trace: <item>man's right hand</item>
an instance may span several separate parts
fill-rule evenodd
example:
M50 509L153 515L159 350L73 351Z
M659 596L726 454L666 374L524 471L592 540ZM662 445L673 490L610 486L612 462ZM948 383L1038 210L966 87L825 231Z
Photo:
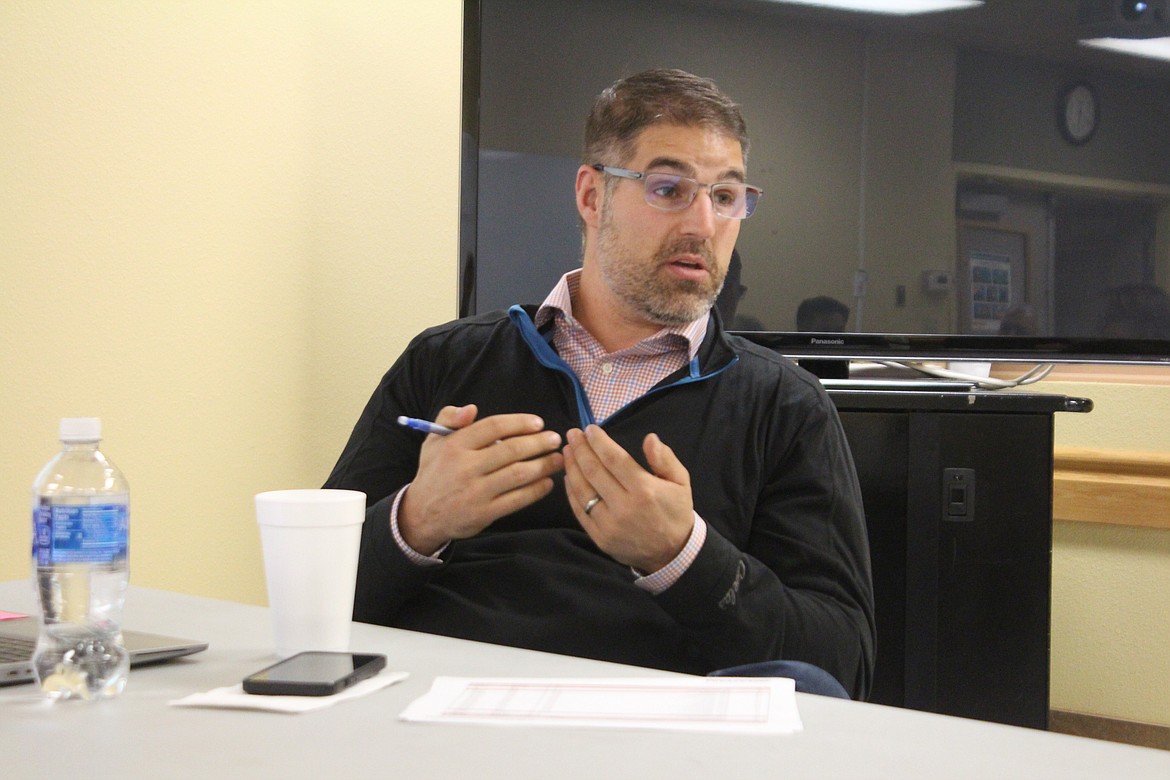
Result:
M476 405L442 408L435 422L457 430L448 436L428 435L422 446L418 471L403 497L398 514L399 530L407 544L420 554L431 555L449 541L474 536L496 520L533 503L547 495L553 488L552 476L564 469L560 434L545 430L542 418L529 414L495 415L476 421Z

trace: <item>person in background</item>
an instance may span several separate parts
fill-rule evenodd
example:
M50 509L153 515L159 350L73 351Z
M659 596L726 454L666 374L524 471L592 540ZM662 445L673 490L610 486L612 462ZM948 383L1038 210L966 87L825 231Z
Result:
M999 325L998 334L1008 336L1031 336L1038 335L1038 324L1036 312L1030 304L1024 303L1009 308L1004 314Z
M742 221L752 215L761 193L747 180L748 139L741 109L712 82L682 71L657 68L620 80L597 97L587 120L583 158L573 185L583 233L582 267L565 274L543 303L486 313L427 329L412 341L375 390L325 486L361 490L368 495L354 610L356 620L533 649L682 672L792 676L802 690L863 698L870 687L874 660L874 608L865 522L853 461L834 407L817 381L779 355L726 333L711 309L722 286ZM400 415L437 421L454 432L427 435L395 423Z
M1111 288L1106 291L1101 329L1101 335L1110 338L1143 339L1170 339L1170 296L1159 286L1148 283L1132 283Z
M831 296L817 296L802 300L798 307L796 315L796 328L798 332L845 332L851 309L845 304Z

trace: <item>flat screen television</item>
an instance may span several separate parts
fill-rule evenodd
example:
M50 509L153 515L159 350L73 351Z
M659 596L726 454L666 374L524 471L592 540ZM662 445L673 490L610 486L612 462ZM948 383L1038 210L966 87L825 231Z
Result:
M584 118L594 95L621 76L652 66L680 67L711 78L742 105L752 140L748 177L765 192L755 215L744 223L737 246L737 266L725 292L739 293L724 315L729 327L794 358L843 360L1170 363L1170 305L1164 291L1170 281L1170 64L1080 46L1075 2L998 0L967 10L901 17L824 10L758 0L465 0L460 314L541 300L559 276L580 263L580 235L572 193ZM797 323L801 303L815 299L846 311L845 321ZM1087 105L1094 121L1071 127L1065 117L1081 118Z

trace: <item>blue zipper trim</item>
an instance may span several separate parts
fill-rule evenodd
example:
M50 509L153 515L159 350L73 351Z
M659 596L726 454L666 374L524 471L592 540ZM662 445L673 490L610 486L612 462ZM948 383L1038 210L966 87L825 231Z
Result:
M582 426L596 422L582 385L576 374L551 346L551 332L548 338L539 333L526 311L520 305L513 305L509 310L509 316L540 363L546 367L560 371L568 377L574 389L580 419L585 421ZM688 376L666 385L653 388L639 398L644 398L668 389L712 378L727 370L737 363L739 359L738 355L734 355L725 366L706 374L701 374L698 356L693 357L688 364Z
M541 365L563 373L569 378L575 393L579 419L583 421L581 427L596 422L583 387L574 371L555 351L550 344L551 334L547 338L540 334L528 313L519 305L512 305L508 311L509 317L519 330L521 335Z
M670 384L652 388L640 398L644 398L665 390L699 381L703 381L716 376L727 370L737 363L739 359L738 355L733 355L732 359L724 366L707 374L700 374L698 356L692 358L689 365L689 375Z

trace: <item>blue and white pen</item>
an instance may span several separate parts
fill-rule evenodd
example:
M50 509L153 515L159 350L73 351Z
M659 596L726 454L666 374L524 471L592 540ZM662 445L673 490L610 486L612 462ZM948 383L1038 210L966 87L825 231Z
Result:
M429 421L422 419L404 416L399 416L397 419L398 424L416 430L430 434L445 436L454 432L454 429Z

